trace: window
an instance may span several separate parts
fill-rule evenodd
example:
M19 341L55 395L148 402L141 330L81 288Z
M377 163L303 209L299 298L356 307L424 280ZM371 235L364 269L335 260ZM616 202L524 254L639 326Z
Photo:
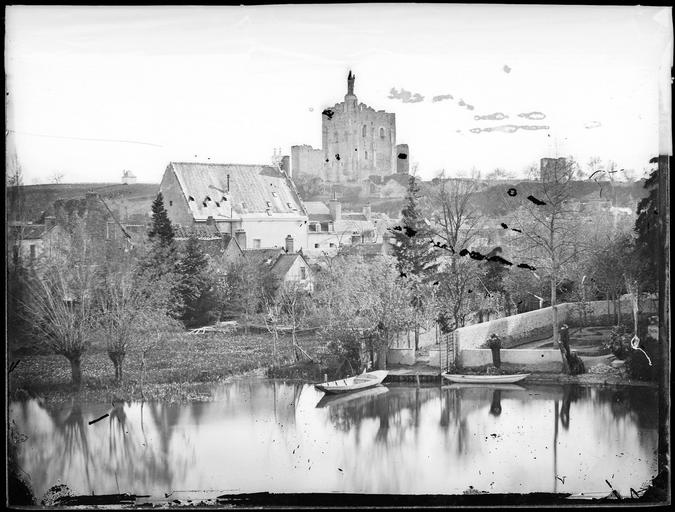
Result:
M36 255L36 246L32 244L30 246L30 257L31 259L35 259Z
M381 139L384 139L385 137L385 131L383 127L380 127L379 131L379 135Z
M301 279L304 280L307 278L306 268L305 267L301 267Z
M169 206L172 206L173 205L173 201L171 199L169 202Z
M329 247L334 248L335 246L335 244L334 243L330 243L329 246Z
M363 125L362 130L362 137L366 137L366 133L367 127L366 125Z
M253 239L253 248L256 249L260 249L261 247L261 239Z
M365 158L368 159L368 153L369 152L365 151Z
M314 246L314 248L318 249L319 248L319 244L317 243L315 243Z

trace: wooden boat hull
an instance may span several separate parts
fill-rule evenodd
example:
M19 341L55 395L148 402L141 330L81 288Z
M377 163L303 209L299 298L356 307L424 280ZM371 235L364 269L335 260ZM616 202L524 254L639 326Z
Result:
M386 393L390 390L381 384L374 387L348 393L334 394L324 394L315 407L317 408L334 407L346 405L351 406L370 399L382 394Z
M526 391L528 388L515 384L503 383L499 384L487 383L474 384L470 383L452 383L441 387L444 390L451 389L455 390L460 389L476 389L476 388L493 390L508 391Z
M370 372L356 376L324 383L315 384L315 388L326 393L335 394L340 393L344 393L371 388L381 384L389 372L382 370L378 371Z
M498 375L470 375L448 374L442 374L443 378L451 382L456 383L485 384L505 384L520 382L531 374Z

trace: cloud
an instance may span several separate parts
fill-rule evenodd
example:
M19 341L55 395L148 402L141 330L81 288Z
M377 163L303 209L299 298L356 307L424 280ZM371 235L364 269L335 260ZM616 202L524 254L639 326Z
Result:
M468 131L473 133L490 132L516 133L519 130L546 130L550 128L549 126L545 125L517 125L509 124L500 126L481 128L474 128Z
M444 94L442 95L438 95L433 97L432 102L438 102L450 99L450 100L454 99L452 95L448 94Z
M469 110L474 110L474 106L466 103L463 99L460 99L458 103L458 106L467 108Z
M509 117L501 112L497 112L495 113L484 115L478 115L474 116L475 121L476 120L497 120L499 121Z
M399 92L397 89L392 87L390 91L389 99L398 99L405 103L415 103L423 101L425 97L417 93L413 93L402 88Z
M533 111L531 112L523 113L519 113L518 116L519 117L531 120L542 120L546 118L546 116L544 113L537 111Z
M602 126L602 123L598 121L592 121L587 123L583 126L587 129L592 129L597 128Z
M513 69L508 66L509 65L504 65L503 70L506 73L510 73L511 69Z

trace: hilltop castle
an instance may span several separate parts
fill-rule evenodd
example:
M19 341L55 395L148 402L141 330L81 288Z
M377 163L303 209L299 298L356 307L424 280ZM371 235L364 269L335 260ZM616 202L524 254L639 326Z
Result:
M408 146L404 144L396 145L396 129L395 114L374 109L363 103L359 103L354 91L355 76L350 70L347 80L347 91L344 101L322 111L322 150L305 145L291 147L291 169L293 177L299 173L316 176L333 183L352 182L359 182L372 176L385 176L397 173L407 174L409 170L409 157Z

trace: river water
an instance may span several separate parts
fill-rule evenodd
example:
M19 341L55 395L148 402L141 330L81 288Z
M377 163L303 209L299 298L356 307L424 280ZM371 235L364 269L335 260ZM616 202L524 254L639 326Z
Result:
M601 388L566 386L505 386L500 389L477 387L431 387L389 386L331 400L310 385L262 380L243 380L214 387L214 401L183 404L151 403L81 403L49 408L35 400L10 403L10 417L28 438L21 446L19 460L38 498L56 483L66 483L75 494L133 493L162 498L173 492L183 499L238 492L318 492L459 494L469 489L498 493L551 492L610 494L610 485L624 495L648 482L656 473L657 425L657 396L648 388ZM88 423L108 413L102 421Z

